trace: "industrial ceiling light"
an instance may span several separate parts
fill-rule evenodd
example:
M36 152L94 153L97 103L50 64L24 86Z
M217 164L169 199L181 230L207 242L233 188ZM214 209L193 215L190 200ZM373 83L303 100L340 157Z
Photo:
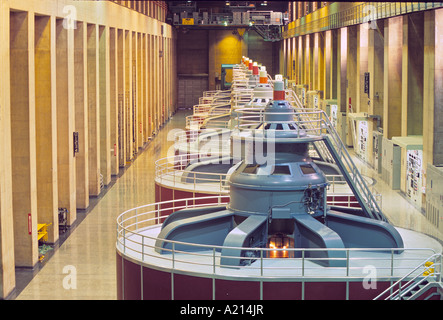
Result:
M260 4L263 6L267 6L267 1L264 1Z

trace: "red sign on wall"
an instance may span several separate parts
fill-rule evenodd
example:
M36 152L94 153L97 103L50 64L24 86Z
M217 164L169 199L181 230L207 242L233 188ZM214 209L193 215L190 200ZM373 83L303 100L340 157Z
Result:
M28 215L28 234L31 235L32 233L32 217L30 212Z

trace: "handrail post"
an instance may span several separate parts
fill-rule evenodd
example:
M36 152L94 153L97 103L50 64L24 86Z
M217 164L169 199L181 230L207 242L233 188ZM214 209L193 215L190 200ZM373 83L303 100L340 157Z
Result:
M349 278L350 262L349 264L350 258L350 251L348 248L346 251L346 300L349 300Z
M305 269L304 271L305 257L305 251L306 250L302 249L302 298L300 299L304 300L305 294L305 284L304 277Z
M261 249L260 252L260 276L263 277L263 249Z
M214 246L213 248L213 272L214 276L216 272L216 251Z
M144 235L140 236L142 237L142 251L141 249L142 253L142 261L144 261L144 240L145 236Z
M176 243L172 242L172 269L175 269L175 244Z

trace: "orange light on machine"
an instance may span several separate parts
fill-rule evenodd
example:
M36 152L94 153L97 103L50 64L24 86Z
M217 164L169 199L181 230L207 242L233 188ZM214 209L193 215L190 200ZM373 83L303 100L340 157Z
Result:
M260 69L259 78L259 83L264 84L268 83L267 73L266 70L262 69L265 67L262 67L261 71Z
M283 249L287 249L291 247L293 247L293 239L284 235L279 234L269 238L268 246L270 249L274 249L276 250L269 251L269 258L288 258L293 256L292 252L291 255L288 250L281 250Z

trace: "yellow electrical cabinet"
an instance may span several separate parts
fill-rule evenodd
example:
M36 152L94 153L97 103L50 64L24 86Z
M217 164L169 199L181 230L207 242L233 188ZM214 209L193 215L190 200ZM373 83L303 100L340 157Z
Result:
M37 227L38 237L38 241L46 242L48 239L48 234L47 227L48 227L52 224L38 224Z

